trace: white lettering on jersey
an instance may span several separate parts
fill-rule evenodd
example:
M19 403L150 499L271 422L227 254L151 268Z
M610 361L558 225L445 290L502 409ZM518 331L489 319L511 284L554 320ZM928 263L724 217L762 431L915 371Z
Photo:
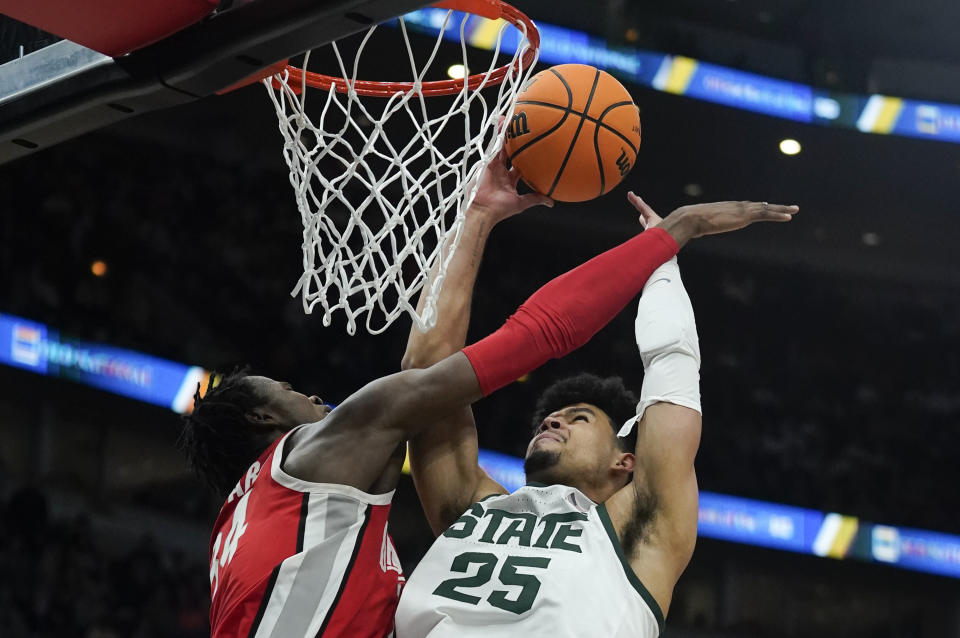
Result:
M230 503L237 498L239 498L251 489L259 474L261 467L259 461L255 461L248 469L245 475L237 484L227 499L227 503Z
M231 526L227 534L225 544L223 532L218 533L213 546L211 554L212 558L210 567L211 597L215 596L219 582L219 569L229 564L235 554L239 540L248 527L245 521L247 503L251 489L258 477L261 467L259 461L255 461L249 468L245 475L238 483L227 499L227 503L232 502L235 498L239 498L234 510L231 521ZM222 553L220 547L223 543Z
M389 571L394 571L402 576L402 567L397 553L385 526L381 548L380 557L380 564L381 570L385 573Z
M213 546L210 574L212 591L211 597L216 593L220 568L226 567L232 559L236 551L239 540L248 527L245 521L246 510L250 492L248 492L238 501L232 517L231 526L224 541L222 532L218 534ZM219 552L223 540L223 550Z
M219 564L218 555L223 538L223 533L219 532L216 538L212 550L212 557L209 574L211 585L211 598L216 594L218 586Z
M247 492L237 503L236 507L233 514L231 527L227 535L220 558L220 566L225 567L232 559L236 551L240 537L245 533L247 526L245 519L248 500L251 492Z

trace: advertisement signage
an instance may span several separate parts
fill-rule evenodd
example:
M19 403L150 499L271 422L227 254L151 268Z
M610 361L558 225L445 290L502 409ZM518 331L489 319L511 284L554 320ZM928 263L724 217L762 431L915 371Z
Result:
M63 378L149 403L170 408L182 413L192 405L192 397L197 383L205 378L203 368L193 367L124 349L67 338L42 324L11 315L0 314L0 363L51 376Z

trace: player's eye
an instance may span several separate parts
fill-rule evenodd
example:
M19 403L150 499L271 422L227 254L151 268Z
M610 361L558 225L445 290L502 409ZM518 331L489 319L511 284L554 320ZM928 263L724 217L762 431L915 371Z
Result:
M575 422L579 420L581 420L585 422L588 420L586 416L581 414L576 416L575 416L572 421Z

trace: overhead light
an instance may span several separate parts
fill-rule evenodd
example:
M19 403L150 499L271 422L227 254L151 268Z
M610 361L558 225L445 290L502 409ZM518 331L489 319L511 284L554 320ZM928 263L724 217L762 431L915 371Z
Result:
M100 260L95 260L91 265L90 269L93 275L97 277L103 277L107 272L107 265L104 261Z
M462 64L453 64L448 68L447 73L449 77L456 80L463 79L466 75L466 67Z
M801 145L797 140L788 138L781 141L779 145L779 148L782 153L786 155L795 155L801 152Z
M862 241L865 245L873 247L879 246L881 242L881 237L875 232L866 232L862 234Z

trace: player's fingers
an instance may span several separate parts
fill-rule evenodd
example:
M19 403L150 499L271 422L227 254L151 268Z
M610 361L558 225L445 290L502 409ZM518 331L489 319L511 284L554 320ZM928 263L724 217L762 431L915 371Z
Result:
M749 206L754 210L775 213L786 213L795 214L799 209L799 207L795 205L787 205L773 204L766 202L742 202L742 204Z
M655 211L648 205L637 195L631 191L627 195L628 202L639 212L646 215L656 215Z
M788 221L798 212L799 207L795 206L791 206L774 204L770 204L766 202L753 203L753 205L757 212L758 219L766 221Z
M799 206L795 205L784 205L768 204L768 211L773 213L780 214L796 215L799 211Z
M508 174L513 185L515 187L517 186L521 178L521 175L518 169L514 166L509 169Z
M543 205L552 208L554 205L554 200L544 195L537 193L528 193L519 197L522 207L522 211L534 206Z
M638 196L632 192L628 192L628 200L641 215L643 221L644 229L651 225L657 225L663 220L657 213Z
M500 151L499 151L495 160L496 164L506 170L508 159L508 155L505 147L501 147Z

